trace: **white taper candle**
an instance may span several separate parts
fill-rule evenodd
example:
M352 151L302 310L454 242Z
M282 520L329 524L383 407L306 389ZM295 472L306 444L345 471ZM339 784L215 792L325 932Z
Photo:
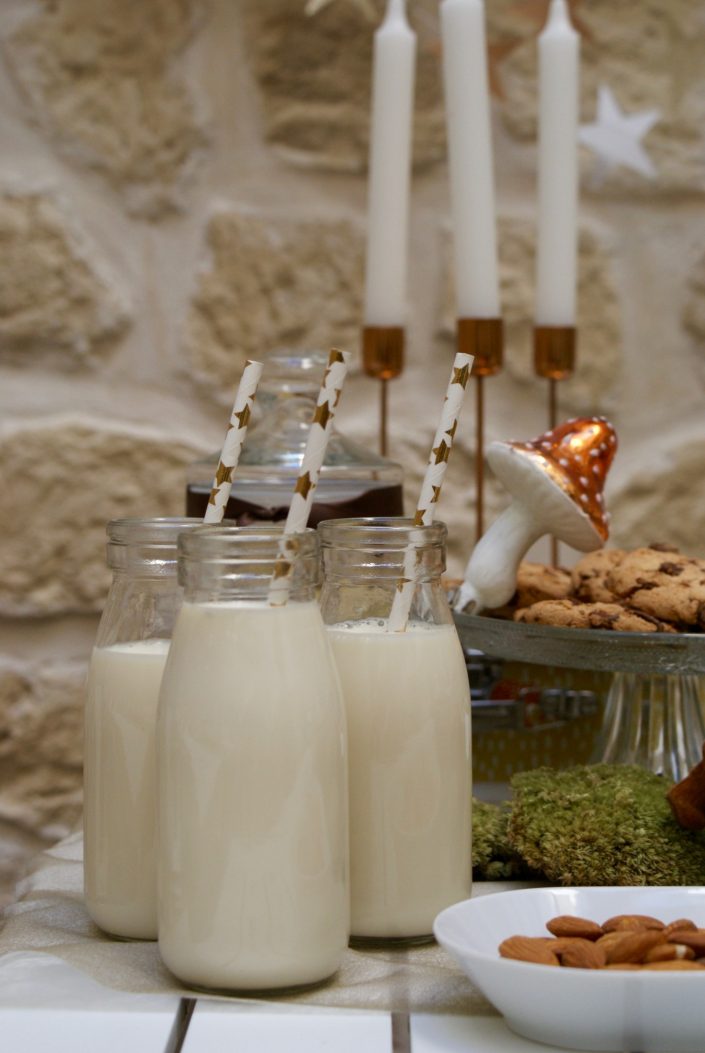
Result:
M364 318L366 325L403 325L406 317L407 291L407 267L411 153L416 37L407 22L405 0L388 0L386 17L374 37L373 73L368 198L368 226Z
M578 136L579 90L579 36L572 26L565 0L552 0L546 25L539 37L539 102L538 229L535 323L544 326L571 326L575 324L577 262Z
M485 13L483 0L443 0L440 11L442 32L443 62L455 268L456 304L458 318L494 318L500 315L495 212L495 201L485 31Z

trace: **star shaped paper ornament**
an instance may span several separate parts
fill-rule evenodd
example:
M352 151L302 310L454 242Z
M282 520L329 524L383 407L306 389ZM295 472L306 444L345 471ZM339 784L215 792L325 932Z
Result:
M618 167L622 166L651 179L656 178L656 169L641 141L660 118L660 111L653 109L627 114L622 111L609 87L601 85L598 90L597 112L595 121L579 126L579 141L595 154L600 164L600 175L605 176Z

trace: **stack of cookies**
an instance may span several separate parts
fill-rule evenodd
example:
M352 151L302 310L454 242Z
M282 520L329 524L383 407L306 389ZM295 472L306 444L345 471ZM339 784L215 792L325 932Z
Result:
M571 571L530 563L522 563L519 568L516 594L504 609L483 612L490 616L510 618L522 622L555 626L645 632L705 632L705 561L685 556L672 547L662 543L635 550L603 549L585 555Z

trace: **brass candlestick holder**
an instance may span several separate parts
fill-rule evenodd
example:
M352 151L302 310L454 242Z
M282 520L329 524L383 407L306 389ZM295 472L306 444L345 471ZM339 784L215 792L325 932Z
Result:
M501 318L458 318L457 323L457 350L474 356L474 360L471 375L474 379L476 400L476 461L475 465L476 485L476 543L484 533L484 449L485 429L484 378L500 373L503 362L503 324Z
M403 371L405 342L405 329L400 326L379 326L365 325L363 329L363 367L366 374L380 381L380 402L379 447L381 456L386 456L388 451L388 394L387 387L388 381L400 375Z
M548 430L554 429L558 422L558 382L566 379L572 375L575 366L576 328L572 326L557 326L537 325L534 330L534 368L537 375L548 380ZM551 557L554 567L558 562L558 544L555 538L551 538Z

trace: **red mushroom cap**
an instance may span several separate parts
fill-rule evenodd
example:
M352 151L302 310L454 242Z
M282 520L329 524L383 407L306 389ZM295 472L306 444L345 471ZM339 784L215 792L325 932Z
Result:
M604 507L603 490L606 477L617 448L617 435L611 424L603 417L573 418L529 442L509 442L510 446L532 461L584 511L602 540L606 541L609 535L609 516Z

